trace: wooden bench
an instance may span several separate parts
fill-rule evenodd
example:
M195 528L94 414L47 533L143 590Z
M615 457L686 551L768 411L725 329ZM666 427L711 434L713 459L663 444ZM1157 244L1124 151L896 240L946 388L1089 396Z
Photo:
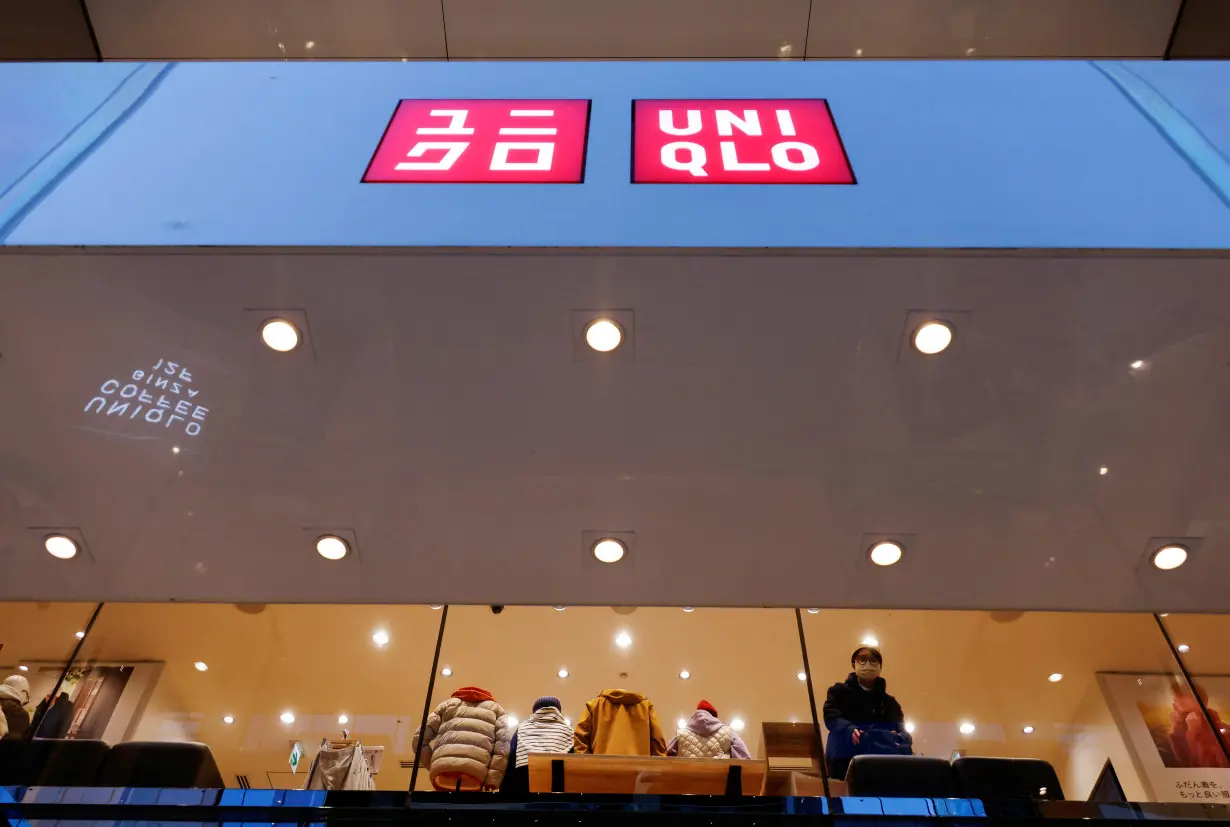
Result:
M752 796L763 794L768 762L753 760L687 759L672 757L648 757L580 754L529 754L530 791L599 794L648 794L663 795L682 794Z

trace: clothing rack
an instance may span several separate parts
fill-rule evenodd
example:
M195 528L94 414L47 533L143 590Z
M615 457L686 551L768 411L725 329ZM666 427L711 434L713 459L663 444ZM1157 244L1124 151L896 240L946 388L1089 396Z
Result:
M324 737L310 766L303 789L348 790L375 790L372 768L369 764L361 742L357 739L351 739L349 730L342 730L342 739Z

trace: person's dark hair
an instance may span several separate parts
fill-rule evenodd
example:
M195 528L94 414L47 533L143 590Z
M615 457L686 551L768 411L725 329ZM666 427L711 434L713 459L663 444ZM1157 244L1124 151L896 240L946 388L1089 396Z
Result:
M882 665L883 663L882 654L878 648L870 646L861 646L853 652L851 659L851 666L856 662L860 654L865 652L869 654L874 661Z
M64 691L60 693L59 698L61 700L67 701L71 700L68 692Z

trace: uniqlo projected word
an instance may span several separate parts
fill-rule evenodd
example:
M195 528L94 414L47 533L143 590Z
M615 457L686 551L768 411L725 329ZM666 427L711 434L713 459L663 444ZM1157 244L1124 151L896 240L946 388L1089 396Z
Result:
M83 412L99 416L140 422L176 433L182 432L188 436L199 436L210 410L201 404L198 398L200 390L195 387L193 375L182 365L161 358L149 370L133 370L130 375L110 377L102 383L97 392L85 405Z
M856 182L827 102L821 99L801 100L638 100L634 102L633 149L633 183L852 184Z
M373 183L582 183L590 104L589 100L402 100L396 110L362 180Z

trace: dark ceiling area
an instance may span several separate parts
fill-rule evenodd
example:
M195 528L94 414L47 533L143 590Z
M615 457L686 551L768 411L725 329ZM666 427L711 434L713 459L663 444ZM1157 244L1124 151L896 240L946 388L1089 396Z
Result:
M760 59L955 58L1230 58L1230 2L1218 0L877 0L622 0L289 0L0 0L0 60L359 59Z

